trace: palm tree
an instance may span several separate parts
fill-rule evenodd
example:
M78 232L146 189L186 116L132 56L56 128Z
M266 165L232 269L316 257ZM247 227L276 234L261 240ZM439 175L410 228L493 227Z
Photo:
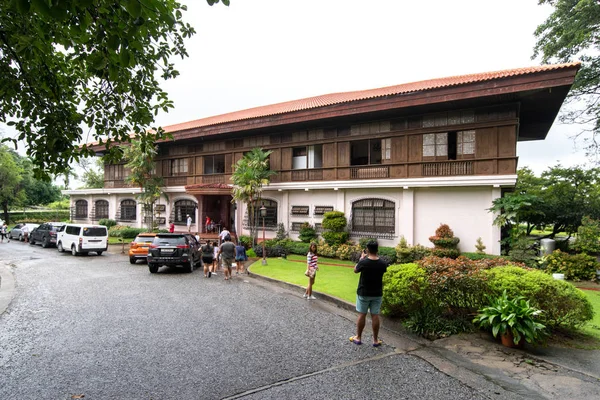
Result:
M264 185L268 185L270 181L270 177L277 172L270 170L269 159L271 151L265 151L260 148L255 148L248 152L234 166L234 171L231 178L233 185L233 197L232 202L240 202L247 205L250 231L254 243L256 236L255 208L257 203L261 199L262 189Z

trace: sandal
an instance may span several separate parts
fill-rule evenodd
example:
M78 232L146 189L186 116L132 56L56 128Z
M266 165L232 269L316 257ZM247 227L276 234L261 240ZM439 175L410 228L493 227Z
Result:
M362 341L357 339L356 336L352 336L348 339L352 342L357 345L361 345L362 343Z
M382 340L377 340L377 342L373 343L372 346L375 347L379 347L383 344Z

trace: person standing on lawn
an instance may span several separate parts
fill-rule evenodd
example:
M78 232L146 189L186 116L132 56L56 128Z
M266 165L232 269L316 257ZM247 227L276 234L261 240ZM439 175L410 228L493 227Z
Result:
M312 288L314 284L316 275L316 271L318 270L318 263L317 246L314 242L310 244L309 251L307 255L307 267L306 274L309 280L308 285L304 294L303 297L312 300L317 299L312 293Z
M377 347L381 346L382 342L378 337L380 322L379 316L382 300L383 288L382 279L388 265L378 257L378 244L374 241L369 241L359 261L354 268L354 272L361 274L359 280L357 291L356 309L359 314L357 321L356 335L350 337L350 341L358 345L362 344L362 333L365 326L366 316L369 310L371 314L373 335L373 346Z
M236 253L236 249L235 245L231 242L231 238L226 236L224 239L224 243L220 246L218 255L221 257L221 260L224 268L225 280L230 280L232 277L231 272L231 268L234 261Z

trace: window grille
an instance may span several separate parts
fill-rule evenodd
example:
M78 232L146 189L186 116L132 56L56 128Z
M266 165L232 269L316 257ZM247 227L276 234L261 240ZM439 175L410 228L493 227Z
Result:
M192 223L195 223L196 212L196 203L190 200L179 200L174 203L174 222L177 223L187 224L187 215L189 214L192 219Z
M292 206L291 214L293 215L308 216L309 214L309 206Z
M364 234L373 234L376 238L395 234L395 203L383 199L371 198L357 201L352 204L352 233L361 235Z
M95 204L95 217L98 219L104 219L109 218L109 205L108 201L104 200L97 200Z
M77 200L75 204L75 218L82 219L87 218L88 214L88 202L85 200Z
M136 220L137 218L137 205L135 201L133 200L124 200L121 202L120 209L120 219L123 220Z
M302 226L305 222L292 222L291 231L294 232L299 232Z
M320 215L324 215L324 213L334 211L334 207L332 206L315 206L314 213L315 216Z

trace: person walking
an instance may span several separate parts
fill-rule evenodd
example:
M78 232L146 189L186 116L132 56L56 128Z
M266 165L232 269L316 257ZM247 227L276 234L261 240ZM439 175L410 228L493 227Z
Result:
M26 223L21 227L21 231L23 236L23 241L27 243L29 240L29 228Z
M307 255L307 269L305 274L308 278L308 285L304 294L303 297L312 300L317 299L312 293L312 288L314 284L316 275L316 271L318 270L318 263L317 246L314 242L310 244L309 251Z
M212 272L213 274L217 274L216 273L219 268L219 247L217 242L215 241L214 240L212 244L214 251L213 259Z
M236 274L242 273L242 275L245 271L245 261L247 261L247 256L245 247L238 240L238 243L235 248L236 250L236 258L235 256L236 264Z
M175 227L175 225L173 221L171 220L169 224L169 233L174 233Z
M5 237L7 237L8 229L6 223L2 223L2 225L0 228L0 243L3 243Z
M220 246L218 255L221 257L221 261L223 265L225 277L225 280L229 280L232 278L231 271L232 263L234 262L236 253L236 249L235 245L231 241L231 237L224 237L224 243Z
M202 254L202 258L204 269L204 277L210 278L212 274L211 268L213 267L214 249L209 240L206 244L201 247Z
M192 218L191 217L188 213L187 216L187 225L188 233L191 233Z
M378 257L378 245L376 241L369 241L366 250L364 250L359 261L354 268L354 273L360 273L359 283L357 289L356 309L359 314L356 325L356 335L349 338L351 342L358 345L362 344L362 333L365 326L367 313L370 311L372 323L373 339L373 346L378 347L382 345L382 341L378 337L380 325L379 313L382 301L383 289L382 279L388 265Z
M230 233L225 226L224 228L223 226L223 230L220 232L219 237L221 243L223 243L228 236L230 238L229 240L231 241L231 237Z

